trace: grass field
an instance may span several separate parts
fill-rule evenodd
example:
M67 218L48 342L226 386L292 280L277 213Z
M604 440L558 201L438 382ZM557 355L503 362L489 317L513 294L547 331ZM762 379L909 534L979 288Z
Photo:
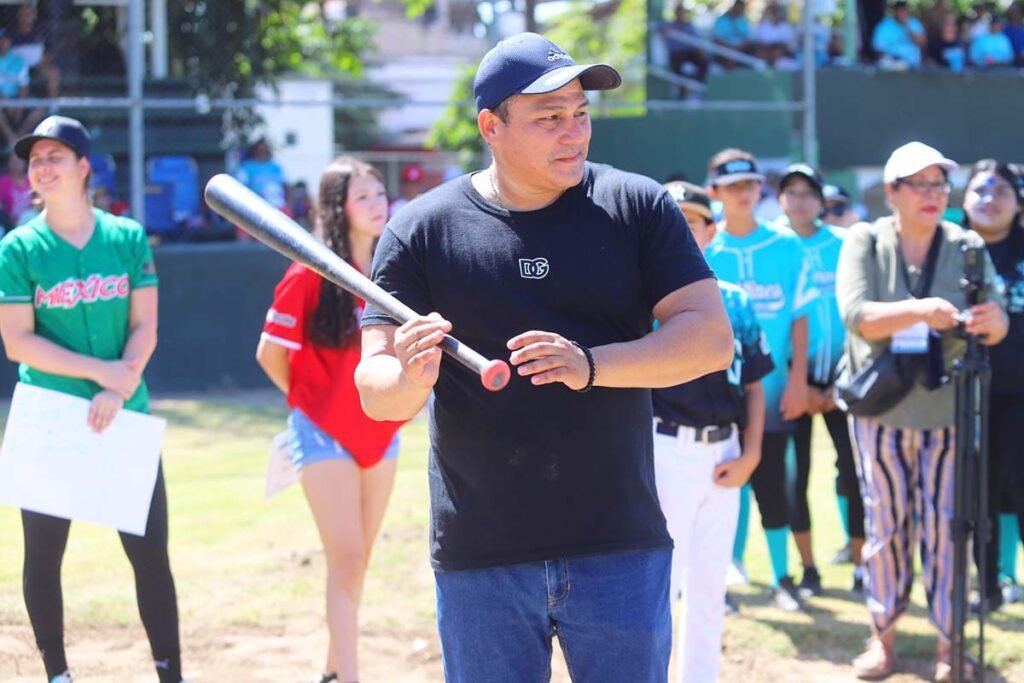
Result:
M193 681L305 681L319 668L327 641L322 617L323 563L311 519L300 492L294 488L269 501L263 501L263 479L270 438L282 428L285 412L279 396L267 392L241 395L155 401L154 412L169 419L164 458L170 503L171 555L178 588L186 671ZM814 540L827 591L807 614L785 615L769 606L764 584L769 574L763 539L755 524L750 536L748 565L754 584L737 590L743 613L727 621L722 681L759 681L853 681L848 663L867 635L867 614L862 602L848 592L851 567L829 567L825 562L841 544L832 486L834 456L826 440L817 439L812 477ZM441 681L439 648L434 625L433 582L427 556L426 428L421 418L405 429L396 487L369 573L362 616L362 681L420 683ZM79 681L153 681L144 635L138 622L129 567L114 532L84 523L73 528L64 567L65 606L69 658ZM0 507L0 681L14 683L44 680L20 594L21 532L17 510ZM1024 682L1024 605L1016 605L989 620L987 658L996 670L986 680ZM901 623L900 672L892 681L929 680L934 641L918 587L911 612ZM569 681L558 665L553 680ZM795 548L790 566L797 570Z

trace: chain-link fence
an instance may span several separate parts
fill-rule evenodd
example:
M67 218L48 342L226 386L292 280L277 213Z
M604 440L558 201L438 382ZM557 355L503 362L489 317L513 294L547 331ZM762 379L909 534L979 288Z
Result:
M353 89L343 92L329 79L283 79L276 88L257 88L245 94L211 82L210 76L230 68L209 58L218 46L200 45L209 26L199 26L196 18L236 21L235 33L253 30L251 17L227 15L213 4L205 14L167 0L0 0L0 141L10 173L25 196L0 207L0 223L9 228L32 215L24 165L10 154L12 144L49 114L58 113L83 120L93 136L93 194L96 205L140 219L151 233L163 239L232 239L237 233L207 211L200 195L206 180L217 172L250 173L272 203L308 225L320 171L340 151L334 141L358 145L373 141L378 112L399 102L391 93ZM378 166L397 205L452 176L458 166L454 155L399 146L386 151L352 152ZM225 46L221 62L231 59L232 50ZM447 93L439 93L434 104L440 108ZM204 48L208 56L194 64Z

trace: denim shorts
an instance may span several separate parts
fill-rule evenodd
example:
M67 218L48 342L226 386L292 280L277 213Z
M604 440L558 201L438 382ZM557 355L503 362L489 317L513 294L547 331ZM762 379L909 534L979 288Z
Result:
M348 450L315 424L299 408L292 408L287 421L288 445L293 463L298 470L309 464L329 460L347 460L355 462L354 458ZM399 450L399 437L397 432L384 453L383 460L397 459Z
M552 637L558 637L572 680L593 683L666 683L672 639L669 588L672 549L597 555L474 570L435 571L438 620L445 680L449 683L529 683L551 679Z

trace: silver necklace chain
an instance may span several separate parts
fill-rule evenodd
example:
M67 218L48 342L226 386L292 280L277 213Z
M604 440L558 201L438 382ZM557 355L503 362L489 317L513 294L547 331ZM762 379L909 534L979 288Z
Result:
M504 210L508 210L501 201L500 195L496 186L495 179L495 168L492 166L488 173L489 182L493 194L493 198L498 207Z

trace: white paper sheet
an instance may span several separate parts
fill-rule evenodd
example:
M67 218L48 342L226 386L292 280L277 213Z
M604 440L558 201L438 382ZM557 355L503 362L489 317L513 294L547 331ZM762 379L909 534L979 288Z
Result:
M97 435L86 424L90 401L54 391L20 383L15 388L0 454L0 503L68 519L93 522L137 535L144 535L159 464L161 446L166 424L164 419L121 409L108 429Z
M265 484L265 499L269 499L299 481L298 474L291 458L287 442L287 432L283 432L276 435L273 439L271 445Z

